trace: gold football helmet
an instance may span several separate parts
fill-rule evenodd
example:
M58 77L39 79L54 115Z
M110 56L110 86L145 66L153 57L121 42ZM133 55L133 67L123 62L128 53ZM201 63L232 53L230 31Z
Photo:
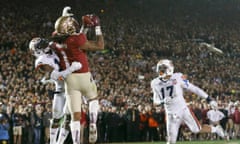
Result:
M57 33L57 35L70 35L75 33L79 31L80 29L79 23L74 18L70 16L62 16L58 18L55 23L55 30Z

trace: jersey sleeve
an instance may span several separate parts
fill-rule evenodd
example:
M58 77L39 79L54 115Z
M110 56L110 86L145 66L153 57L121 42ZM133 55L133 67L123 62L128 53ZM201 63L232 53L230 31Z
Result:
M162 97L161 94L160 95L159 91L156 86L153 80L151 83L151 87L153 94L153 103L156 105L162 104L163 103L163 99L160 98Z
M202 98L207 98L208 96L208 95L205 91L200 88L189 82L189 80L188 80L186 75L180 74L180 78L179 76L181 83L181 85L184 89L189 91L197 95Z

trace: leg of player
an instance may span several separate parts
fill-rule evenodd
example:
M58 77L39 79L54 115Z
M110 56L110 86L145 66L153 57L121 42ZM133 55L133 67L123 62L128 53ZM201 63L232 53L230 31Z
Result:
M74 112L73 116L71 117L75 118L71 121L70 126L71 131L72 135L73 144L80 144L80 131L81 127L80 122L81 113L77 112Z
M96 143L97 139L97 126L96 124L98 115L99 105L99 101L96 99L92 100L89 103L89 115L90 119L89 130L89 143Z
M60 123L60 119L52 119L50 122L50 144L56 144L57 135L58 133L60 124L58 123Z
M180 118L177 116L173 114L168 114L167 117L167 126L166 124L167 128L167 144L175 144L177 140L179 130L181 122L182 122Z
M66 139L70 131L70 126L69 128L71 117L71 115L70 114L66 114L64 117L64 120L60 129L59 135L58 138L57 144L64 144L64 142Z
M56 144L57 140L58 133L61 125L60 122L61 119L64 115L63 108L65 104L65 100L64 93L62 92L60 93L58 93L54 94L54 98L52 104L53 102L52 107L52 114L53 118L50 124L50 144Z
M68 135L70 132L70 128L69 124L70 126L71 117L70 112L67 105L67 103L66 101L63 109L64 113L64 119L61 126L57 142L57 144L64 144L65 140L67 139Z
M184 121L188 126L190 130L194 133L216 133L221 137L225 139L225 135L223 129L219 127L215 127L210 125L204 124L205 125L200 125L200 123L197 119L195 115L191 112L190 111L189 109L185 109L184 112Z
M71 85L70 85L68 89L66 89L67 91L66 99L67 101L68 108L71 114L71 118L70 127L72 136L73 144L80 144L80 131L81 127L80 123L81 117L81 105L82 101L81 96L81 92L77 90L74 90Z
M226 140L228 140L228 136L226 135L225 134L223 128L219 125L217 126L203 125L201 131L199 132L204 133L215 133L223 139Z

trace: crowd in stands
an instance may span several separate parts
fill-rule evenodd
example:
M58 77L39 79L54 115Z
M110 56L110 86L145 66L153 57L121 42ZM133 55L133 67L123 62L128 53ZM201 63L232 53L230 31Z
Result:
M106 44L105 51L94 53L88 53L92 72L97 83L101 106L98 122L99 126L99 143L133 141L153 141L166 140L163 107L152 107L152 95L149 82L156 76L155 67L159 59L166 58L173 60L176 72L181 72L188 75L188 79L205 90L211 96L218 101L221 110L228 110L229 106L233 106L239 113L240 109L239 97L240 93L240 77L239 73L240 69L240 1L232 0L225 0L211 1L205 0L199 1L185 0L181 1L167 0L154 0L150 1L138 0L71 0L67 1L45 0L30 1L30 0L13 1L1 0L0 6L0 100L1 112L7 115L12 125L9 130L12 143L26 143L43 144L48 138L44 136L44 129L49 127L49 122L51 110L51 93L54 88L52 84L43 85L40 81L42 75L34 72L34 58L28 51L28 43L34 37L39 36L48 38L54 30L54 22L61 14L63 7L67 5L71 6L74 13L81 24L81 15L92 13L99 15ZM240 114L236 116L226 114L226 118L222 124L233 140L240 137ZM192 106L201 122L207 122L204 113L209 108L205 102L190 93L186 96L190 106ZM178 139L187 140L213 139L215 137L206 135L202 136L197 135L185 136L183 131ZM225 54L220 54L210 51L204 47L200 47L199 42L207 42L222 50ZM90 30L88 36L95 32ZM17 130L22 127L22 133Z

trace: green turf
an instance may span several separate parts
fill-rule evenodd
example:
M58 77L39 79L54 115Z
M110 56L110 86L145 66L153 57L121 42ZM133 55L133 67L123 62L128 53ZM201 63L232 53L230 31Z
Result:
M175 144L240 144L240 139L238 140L232 140L228 142L219 140L220 141L179 141ZM110 143L113 144L166 144L166 142L162 142L163 141L159 142L142 142L126 143Z

